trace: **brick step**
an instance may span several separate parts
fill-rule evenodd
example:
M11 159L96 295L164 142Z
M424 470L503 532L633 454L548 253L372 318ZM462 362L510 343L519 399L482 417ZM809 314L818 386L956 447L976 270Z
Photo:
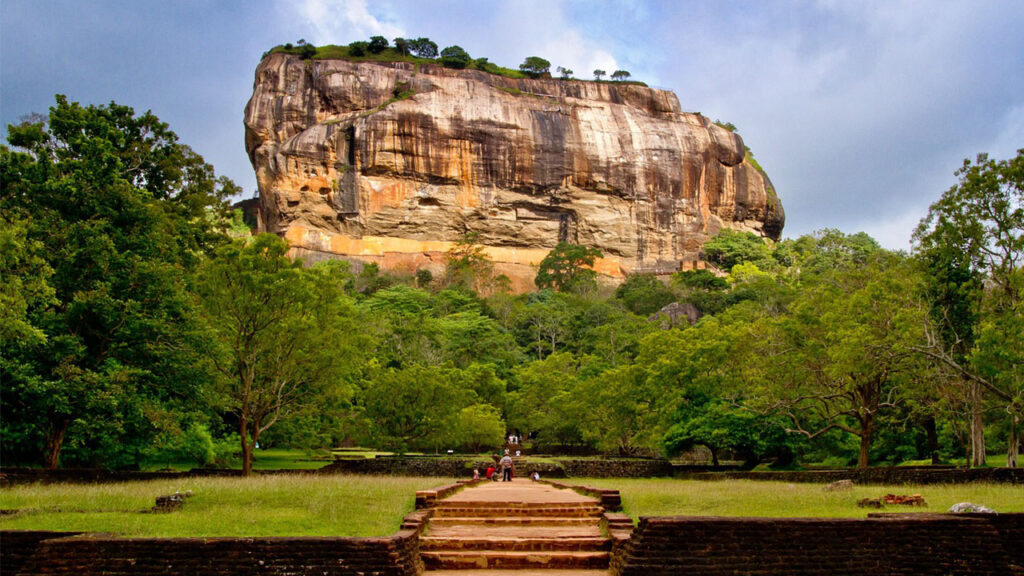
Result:
M430 520L429 526L478 525L526 526L533 525L540 526L544 525L553 526L574 526L599 525L600 517L571 517L549 516L509 517L456 517L435 517Z
M586 508L601 507L595 500L577 501L538 502L478 500L460 500L442 500L437 502L436 508L479 508L502 509L534 509L532 510L551 508Z
M468 539L481 538L494 538L499 539L512 537L517 538L544 539L579 538L595 538L604 536L599 524L573 526L543 525L523 525L511 527L507 525L475 525L429 526L423 535L436 538Z
M607 569L609 565L609 553L605 551L561 552L529 552L507 551L492 552L482 551L422 551L421 556L427 569L576 569Z
M434 518L445 517L484 517L507 516L542 516L571 517L598 517L604 512L600 506L551 506L542 508L526 507L494 507L472 506L446 506L434 508Z
M423 576L536 576L538 571L532 570L443 570L428 570L423 572ZM586 569L582 570L570 569L545 569L542 576L610 576L610 570L590 570Z
M465 537L461 538L424 536L419 539L421 551L459 551L480 550L503 551L605 551L611 549L611 539L601 537L536 538L524 537L495 537L485 538Z

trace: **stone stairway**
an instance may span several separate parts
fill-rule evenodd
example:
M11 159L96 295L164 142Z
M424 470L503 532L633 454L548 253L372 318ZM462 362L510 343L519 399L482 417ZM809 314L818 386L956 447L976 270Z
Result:
M611 543L602 526L604 510L596 500L568 490L560 490L524 478L509 482L485 482L437 502L420 540L420 554L429 576L488 574L542 574L546 576L591 575L595 576L608 574Z

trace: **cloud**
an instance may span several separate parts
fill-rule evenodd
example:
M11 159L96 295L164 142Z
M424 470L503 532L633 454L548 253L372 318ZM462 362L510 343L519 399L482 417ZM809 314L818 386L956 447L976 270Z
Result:
M283 9L295 9L311 31L308 41L314 44L346 44L352 41L366 39L375 35L381 35L389 39L405 35L404 30L396 24L382 20L369 12L366 0L304 0L298 3L282 0Z

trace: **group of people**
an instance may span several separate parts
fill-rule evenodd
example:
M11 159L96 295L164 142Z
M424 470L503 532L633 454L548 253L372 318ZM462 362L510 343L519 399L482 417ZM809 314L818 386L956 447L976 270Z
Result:
M496 456L496 461L495 465L489 466L486 470L484 477L494 481L498 481L499 470L503 482L511 482L514 474L514 462L510 454L508 449L504 449L504 454L499 460ZM480 474L478 468L473 470L473 479L480 479ZM539 480L539 475L535 470L531 475L531 479ZM517 451L516 455L519 456L520 452Z

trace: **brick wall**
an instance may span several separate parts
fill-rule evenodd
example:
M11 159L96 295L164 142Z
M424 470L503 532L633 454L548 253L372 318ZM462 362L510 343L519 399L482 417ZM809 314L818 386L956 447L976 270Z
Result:
M741 479L804 483L826 483L840 480L849 479L859 484L887 484L891 485L908 484L962 483L973 482L996 482L1016 484L1024 484L1024 468L985 468L971 469L949 468L907 467L876 467L865 470L846 469L840 470L827 470L747 472L715 472L677 473L676 477L699 480Z
M1024 574L1019 564L1020 548L1009 554L1006 545L1018 546L1024 514L999 515L1000 524L993 523L990 518L943 515L928 515L851 519L680 517L642 518L629 541L612 563L614 573L624 576L650 576L698 573L707 576L747 574L852 575L910 574L923 576Z
M298 574L388 576L413 576L423 573L423 564L419 556L419 536L429 515L425 510L410 513L404 520L401 529L392 536L379 538L294 537L246 538L122 538L96 534L6 531L0 533L0 571L4 576L20 574L49 574L73 576L133 576L156 575L224 576L229 575L289 576Z
M668 476L672 476L672 465L668 460L662 459L558 459L567 477L616 478L642 478Z

